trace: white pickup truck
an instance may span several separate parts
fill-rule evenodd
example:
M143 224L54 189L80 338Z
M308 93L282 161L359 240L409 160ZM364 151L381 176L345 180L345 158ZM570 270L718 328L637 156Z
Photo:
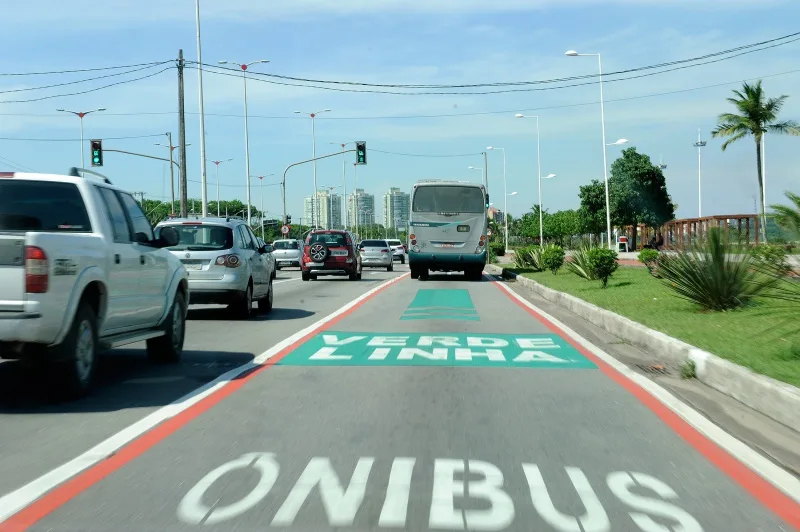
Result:
M91 171L73 168L68 175L0 172L0 358L23 359L45 364L59 392L72 397L84 395L90 389L97 364L97 351L146 340L148 358L160 362L177 361L182 354L189 293L186 271L180 261L163 248L177 243L177 233L162 230L158 239L140 206L131 195L114 186L104 177Z

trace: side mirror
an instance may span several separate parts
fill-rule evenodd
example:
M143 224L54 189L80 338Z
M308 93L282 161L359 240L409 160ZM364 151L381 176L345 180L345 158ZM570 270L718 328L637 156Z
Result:
M146 234L141 232L137 232L134 236L134 241L139 244L148 245L152 245L153 243L150 239Z
M265 246L260 246L257 251L261 254L263 254L267 253L267 247Z
M179 234L177 230L171 227L163 227L160 231L159 238L159 242L161 245L161 247L169 247L176 246L180 242L180 238Z

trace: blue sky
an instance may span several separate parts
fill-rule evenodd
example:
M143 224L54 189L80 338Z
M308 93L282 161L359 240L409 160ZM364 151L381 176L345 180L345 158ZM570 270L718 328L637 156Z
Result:
M603 54L603 68L608 72L694 57L793 33L800 13L797 1L683 0L505 0L495 3L475 0L429 0L417 3L394 0L201 0L203 62L271 60L257 71L307 78L382 83L452 84L539 80L597 73L596 59L564 57L565 50ZM598 85L548 91L482 95L416 95L358 94L249 82L251 172L274 184L288 164L311 157L311 123L292 111L332 109L316 121L317 155L338 150L339 141L366 140L370 149L368 167L359 167L358 184L379 198L391 185L409 189L418 178L481 179L466 167L482 165L483 157L410 157L377 152L441 155L478 153L490 145L506 148L508 193L510 214L521 215L537 202L535 121L513 119L515 111L541 115L542 174L557 173L557 178L543 182L544 207L550 211L578 207L577 186L603 176ZM640 79L605 84L607 142L623 137L656 162L663 156L668 186L681 217L697 216L697 128L708 138L719 113L733 109L724 100L743 79L762 78L768 95L790 94L782 118L800 119L799 71L796 63L800 42L716 63ZM170 60L182 47L187 60L196 60L194 0L89 1L31 0L15 6L4 26L0 73L77 69ZM160 68L108 79L44 90L0 94L0 138L78 139L78 118L54 112L59 107L77 110L106 107L108 111L86 117L86 139L162 134L161 138L105 140L104 147L166 156L164 132L171 131L177 145L177 83L174 68L155 77L86 94L25 103L1 102L67 93L153 72ZM205 73L204 84L208 159L235 159L220 166L221 199L245 198L242 79ZM756 189L754 141L746 140L722 153L719 140L710 140L703 154L703 214L752 213ZM0 140L0 167L60 173L79 162L79 143ZM117 184L152 198L169 199L168 164L108 153L103 171ZM767 147L767 203L781 202L785 189L798 190L798 138L769 137ZM200 165L197 72L186 70L186 94L189 197L200 197ZM287 187L289 213L301 217L302 199L313 191L311 165L290 170ZM0 77L0 91L62 83L112 72L44 76ZM502 154L489 151L489 186L495 203L503 201ZM339 157L318 163L318 186L342 185L342 161ZM264 187L265 210L280 215L280 189ZM214 164L208 164L209 200L216 199ZM348 157L348 190L353 189L352 153ZM252 204L260 204L257 178L252 185ZM408 116L458 114L452 117L404 118ZM608 148L610 165L620 148Z

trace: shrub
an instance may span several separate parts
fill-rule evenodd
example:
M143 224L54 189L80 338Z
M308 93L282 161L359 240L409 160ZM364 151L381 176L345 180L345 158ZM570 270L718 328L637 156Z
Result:
M505 247L503 243L501 242L495 242L490 245L490 251L496 256L504 256L505 254Z
M751 253L743 253L739 246L724 243L719 228L710 228L706 241L696 245L687 251L681 251L674 255L661 254L658 259L659 272L667 286L677 292L680 297L696 303L705 309L722 311L734 309L745 304L774 285L778 278L764 274L763 261L754 257Z
M650 274L655 277L659 277L657 270L657 265L659 253L656 249L644 249L639 252L638 259L647 267Z
M594 248L588 242L580 248L571 253L570 260L565 264L568 271L586 280L595 280L598 278L594 275L594 271L590 267L588 261L588 251Z
M523 269L529 269L538 272L542 271L544 269L542 265L542 249L538 246L531 246L533 247L519 248L515 254L515 267Z
M785 246L774 244L764 244L751 248L750 253L759 265L774 268L777 272L787 273L792 269L788 261L788 253Z
M555 275L565 262L565 253L562 247L555 245L549 245L541 252L541 264L543 268L549 270Z
M601 280L603 289L607 287L608 280L618 268L617 257L617 252L613 250L605 248L594 248L587 251L587 265L592 272L595 278Z

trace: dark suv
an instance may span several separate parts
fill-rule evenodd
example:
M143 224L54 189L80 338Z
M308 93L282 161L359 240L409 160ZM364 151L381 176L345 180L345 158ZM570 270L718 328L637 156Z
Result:
M361 257L358 248L354 244L354 238L349 232L341 230L315 230L308 234L303 246L303 252L301 264L302 276L302 281L315 280L320 275L348 275L350 280L360 280L362 275Z

